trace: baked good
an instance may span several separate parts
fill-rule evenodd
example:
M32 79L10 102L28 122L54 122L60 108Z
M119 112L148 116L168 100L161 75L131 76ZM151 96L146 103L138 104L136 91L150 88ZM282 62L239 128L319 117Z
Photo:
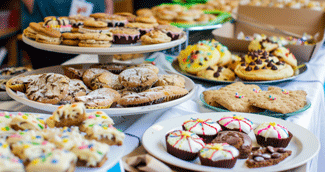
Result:
M105 143L109 145L116 145L120 146L124 144L123 143L125 137L124 133L120 131L111 125L102 125L96 124L91 127L92 128L87 130L87 134L85 137L90 140L94 140L98 141L102 143Z
M196 19L200 18L200 17L203 13L203 11L199 10L195 10L191 9L193 10L188 10L180 12L176 18L178 20L188 21L192 21Z
M40 74L39 78L31 82L27 85L26 91L26 95L28 99L39 102L44 103L54 104L58 104L62 99L66 97L68 92L70 79L67 77L63 75L54 73L45 73L41 75Z
M24 166L21 160L15 156L11 154L6 154L0 153L0 169L5 172L24 172Z
M264 122L256 127L254 130L254 131L256 138L258 144L262 146L285 147L284 148L288 146L289 143L293 136L291 132L285 127L281 125L274 122Z
M212 14L200 14L202 15L198 18L194 20L199 24L207 24L211 21L216 19L216 16Z
M17 131L20 130L43 130L45 127L44 121L40 118L38 118L38 116L34 114L28 113L18 113L18 115L14 116L9 124L9 126L13 129Z
M153 16L153 14L149 8L141 8L143 9L139 9L136 11L136 15L139 16Z
M238 55L240 56L236 55L232 55L231 58L231 60L226 66L233 71L234 71L237 66L241 64L241 62L245 62L245 55Z
M72 28L72 26L71 25L68 17L59 17L49 16L44 18L44 27L51 28L61 32L70 32Z
M110 41L112 41L112 37L110 35L101 33L85 33L79 36L80 41L78 45L78 46L85 47L110 47L111 45Z
M35 40L36 38L36 34L37 36L38 31L42 26L37 23L33 22L29 23L29 26L25 29L23 31L24 36L26 36L27 37Z
M157 19L166 20L173 20L177 17L178 13L177 12L164 9L159 9L161 10L157 10L155 14L155 17L159 18Z
M26 168L26 172L37 172L41 171L54 172L71 172L75 170L77 159L76 155L68 151L59 149L56 149L39 157L35 159L30 163L28 164Z
M95 21L94 20L94 18L81 15L71 15L73 16L69 16L69 19L72 26L72 28L71 32L76 33L80 32L79 31L79 27L84 25L84 21L89 20Z
M58 148L61 149L70 150L75 147L80 146L80 144L84 139L85 141L84 135L79 132L78 127L68 128L69 127L66 127L62 128L52 128L48 129L44 132L43 133L47 140L52 143Z
M91 86L91 81L95 75L106 72L108 72L108 70L99 68L90 68L88 69L83 73L82 78L83 81L86 86L90 88Z
M98 21L86 20L85 22L84 20L84 25L79 27L79 32L82 33L95 33L110 34L110 32L111 28L107 27L107 23L102 21Z
M154 65L154 63L151 63L146 62L136 65L128 67L130 68L138 67L142 68L146 68L153 71L157 74L159 73L159 68Z
M91 84L91 89L94 90L101 88L111 88L115 90L119 90L124 88L123 87L119 81L118 75L109 72L105 72L103 73L102 73L95 75L91 81L90 86Z
M224 66L228 65L231 61L232 60L231 58L231 54L227 47L217 41L213 40L212 41L212 42L218 51L219 51L220 55L220 59L218 63L219 66Z
M11 129L10 122L11 122L13 117L15 116L7 112L0 112L0 136L11 134L15 132L12 128Z
M239 155L238 158L241 159L247 159L250 154L252 150L252 141L250 137L246 134L242 132L234 131L222 131L217 134L217 136L212 141L212 143L226 143L235 147L239 151Z
M185 88L185 79L179 75L171 74L173 75L158 75L158 81L153 85L156 86L177 86L183 88Z
M2 138L0 138L0 156L3 155L10 155L11 153L11 152L10 148L9 143L6 142L6 139Z
M100 88L89 93L85 96L80 96L75 98L75 101L78 102L83 102L85 105L87 109L105 109L113 107L115 107L117 103L120 98L120 94L116 91L112 89L108 88Z
M135 18L135 21L138 22L142 23L153 24L155 26L159 25L157 23L157 19L153 17L139 16Z
M219 132L222 130L219 124L215 122L210 119L201 119L197 118L197 119L192 118L189 120L185 121L182 125L183 130L191 132L196 134L200 137L202 138L205 143L211 143L212 140L217 136L218 132Z
M276 87L269 87L269 91L262 91L261 93L253 95L253 96L250 100L249 98L249 103L254 106L283 114L290 113L294 112L304 107L307 103L306 98L307 93L305 91L301 90L290 91Z
M7 67L0 70L0 75L5 76L12 76L20 74L34 70L32 68L28 67L20 66L22 67Z
M62 35L63 41L62 39L61 44L66 45L74 46L78 46L79 42L80 42L79 37L82 34L78 33L62 33Z
M204 96L204 101L208 104L215 107L220 107L221 105L217 103L215 97L214 99L214 94L218 92L218 90L207 90L203 92L202 92Z
M252 168L264 167L269 166L275 165L279 163L288 157L292 154L292 151L290 150L285 150L285 149L280 147L278 148L270 146L266 146L268 147L264 147L258 148L252 152L251 156L250 154L248 161L247 159L246 162L247 167Z
M180 38L184 35L184 31L181 29L175 26L169 25L160 25L155 28L158 30L159 30L164 33L171 38L171 41L176 40Z
M101 143L94 140L83 140L78 147L74 147L71 151L72 152L78 157L77 164L77 166L89 167L93 168L96 167L100 167L107 161L107 157L106 156L109 151L109 146L106 144Z
M0 91L6 91L6 84L8 80L9 79L0 79Z
M24 130L26 131L22 131L16 132L8 136L6 140L7 144L12 145L18 142L23 141L37 142L39 143L45 141L44 137L43 136L39 130Z
M256 39L250 42L249 46L248 47L249 51L253 51L264 50L268 52L272 52L273 51L279 47L279 44L275 43L277 42L274 42L267 38L263 39Z
M162 92L166 96L165 99L166 102L169 101L177 99L182 97L188 94L188 91L184 88L183 88L176 86L158 86L149 89L143 92Z
M145 106L149 105L156 104L160 103L164 101L166 97L164 93L160 92L142 92L140 93L133 93L123 96L118 102L119 105L123 107L132 107Z
M142 36L141 37L141 41L142 45L158 44L162 43L166 43L171 41L171 38L164 33L158 30L153 30L149 32Z
M208 79L212 80L223 81L234 81L236 78L235 73L229 69L225 67L214 65L216 66L210 66L207 68L198 72L197 75L199 77Z
M137 67L135 68L127 69L120 73L119 76L119 80L121 84L122 85L129 90L137 92L140 92L150 88L153 85L157 82L158 78L157 74L152 70L151 70L147 68Z
M72 67L66 66L62 66L63 70L64 70L64 74L71 79L78 79L82 80L82 77L85 70L84 69L80 69Z
M166 140L167 152L172 155L183 160L194 160L198 155L200 151L205 145L205 144L199 136L195 134L188 131L176 130L170 132L166 134Z
M57 108L57 110L53 112L52 116L49 117L46 121L47 125L51 128L58 127L63 127L68 126L66 127L73 126L77 126L81 124L84 119L85 121L86 117L85 113L86 115L85 105L82 103L75 103L71 104L61 105L61 106Z
M297 60L293 54L291 53L290 53L289 49L288 49L284 47L280 47L276 49L273 53L273 55L274 55L279 58L280 61L284 61L286 63L290 65L294 68L297 67Z
M218 50L214 47L211 41L200 41L196 44L191 46L189 46L184 50L181 51L177 58L181 69L191 74L195 74L195 75L200 71L206 69L210 66L217 64L220 58L220 54Z
M92 128L94 125L105 126L113 125L114 123L113 121L105 112L101 111L94 111L96 112L86 113L86 118L81 124L79 127L80 127L80 131L87 133L88 133L88 130L92 130Z
M124 27L128 22L127 18L126 17L114 14L105 14L105 15L98 18L96 19L99 21L101 21L106 22L108 27ZM94 13L93 15L95 15Z
M31 82L33 82L33 81L38 79L41 75L42 74L38 74L34 75L30 75L24 76L24 75L11 78L12 79L9 79L6 85L7 86L14 91L16 91L25 92L26 90L27 85Z
M60 31L55 30L51 28L48 28L40 27L36 35L36 41L42 43L58 45L61 43L61 35Z
M222 117L222 118L218 120L218 125L219 123L223 130L237 131L242 132L248 134L253 130L253 122L250 120L241 116L242 115L237 115L233 114L235 115L226 115Z
M117 54L113 55L113 58L117 60L124 61L135 59L139 58L143 58L144 56L144 54Z
M68 92L66 97L62 99L60 103L64 103L64 104L68 103L70 104L75 102L75 97L82 96L86 95L90 91L85 84L81 80L77 79L70 79L69 83L69 87Z
M140 38L143 34L144 35L154 29L154 25L150 24L142 23L135 22L133 23L129 23L125 26L128 28L138 29L140 32Z
M259 86L251 84L250 85L246 85L241 82L237 82L226 86L219 89L214 92L213 99L219 104L230 111L239 112L259 112L264 111L261 109L251 105L249 101L252 96L253 98L254 94L259 94L260 90Z
M116 13L113 13L116 15L123 16L127 18L128 22L134 22L136 17L134 14L127 12L120 12Z
M199 157L202 165L215 167L228 168L233 168L236 162L239 155L239 151L233 146L230 145L226 143L212 143L206 145L200 150Z
M97 63L99 64L94 64L89 67L92 68L99 68L104 69L110 72L115 74L119 74L129 66L125 64L109 63Z
M136 43L140 38L140 31L136 30L138 29L126 28L116 28L112 30L111 31L113 35L113 43L116 44L129 44Z

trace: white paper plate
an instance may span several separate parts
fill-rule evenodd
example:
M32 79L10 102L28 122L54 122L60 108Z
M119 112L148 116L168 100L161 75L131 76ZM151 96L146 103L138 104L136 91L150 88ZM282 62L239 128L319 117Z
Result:
M185 86L189 93L185 96L175 100L158 104L146 106L139 107L123 108L117 108L101 109L101 111L103 111L109 115L110 116L121 116L130 115L143 114L148 113L154 111L170 108L184 102L188 100L194 95L196 87L195 86L194 82L190 79L186 77L179 74L176 75L178 75L182 76L185 80ZM16 92L13 91L7 87L6 90L8 95L15 100L21 103L34 108L39 109L46 111L52 112L56 110L59 106L60 105L56 105L41 103L34 101L18 96ZM45 73L51 73L49 72L64 74L64 72L62 68L62 66L52 66L54 67L49 67L36 70L29 72L23 74L25 75ZM92 64L89 63L87 64L65 65L68 66L75 66L82 65L83 68L89 68ZM97 109L87 109L86 112L88 113L99 110ZM160 70L159 74L166 74L166 72L161 70ZM176 74L177 73L170 73L172 74Z
M316 137L316 136L306 129L296 124L280 119L264 116L244 113L224 112L220 112L216 113L200 113L178 117L157 123L147 129L142 138L142 143L145 149L151 154L161 160L169 164L186 169L198 171L237 171L235 172L244 171L262 172L269 171L282 171L291 169L303 165L317 155L320 149L320 143ZM292 155L287 158L279 164L267 167L255 168L250 169L244 165L246 160L237 160L236 165L232 169L228 169L204 166L200 164L199 158L192 161L185 161L175 157L168 153L167 153L165 141L165 136L167 133L176 129L181 129L183 122L192 118L210 119L217 121L225 115L229 115L230 114L238 114L251 120L255 125L264 122L275 122L288 128L288 130L294 135L290 143L286 149L292 150ZM256 145L256 139L253 132L248 135L252 138L253 146Z
M80 167L76 167L76 172L105 172L117 164L118 162L122 157L126 148L124 143L122 146L110 146L110 150L107 156L108 160L106 162L102 167L98 168L90 168ZM49 116L48 114L32 113L33 114L39 115L39 118L43 119L45 121ZM17 112L8 112L14 115L16 115L19 113ZM129 142L126 140L130 137L126 136L124 140L124 142ZM20 112L23 113L31 113L29 112Z

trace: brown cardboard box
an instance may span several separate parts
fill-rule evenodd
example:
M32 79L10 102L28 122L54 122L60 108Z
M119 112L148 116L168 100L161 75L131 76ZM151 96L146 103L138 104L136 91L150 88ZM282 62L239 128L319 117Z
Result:
M316 45L286 45L290 50L296 57L298 61L303 62L307 62L313 57L314 57L317 51L322 45L324 40L325 20L325 14L323 11L319 11L304 9L275 8L270 7L242 6L238 6L238 19L244 21L253 22L244 18L239 14L242 14L248 17L252 18L260 23L272 25L277 28L295 33L301 35L305 32L311 35L319 34ZM216 40L228 47L229 50L236 52L248 52L248 46L250 41L240 40L237 39L237 35L242 31L246 35L253 36L254 33L262 34L266 34L268 36L282 36L287 37L287 35L283 35L273 32L252 26L242 22L235 22L234 24L230 23L225 24L222 28L213 31L213 34Z

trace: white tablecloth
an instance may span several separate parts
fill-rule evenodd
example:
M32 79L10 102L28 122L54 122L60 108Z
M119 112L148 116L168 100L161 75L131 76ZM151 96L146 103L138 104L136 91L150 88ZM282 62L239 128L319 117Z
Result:
M323 116L324 108L324 91L323 87L325 78L325 48L324 50L319 51L318 56L310 61L307 65L308 67L308 71L292 81L275 84L277 86L291 90L301 89L307 92L307 97L311 102L311 108L304 112L295 116L290 117L286 120L296 123L306 128L316 135L320 140L322 144L322 147L325 147L325 132L320 132L325 130L325 120ZM157 111L149 114L130 116L126 118L120 118L120 123L116 127L121 129L126 133L132 134L141 138L146 129L158 121L164 120L183 115L205 112L210 112L212 111L202 106L201 102L198 99L198 95L207 87L212 86L206 84L202 85L197 83L197 94L190 100L168 110ZM298 171L305 171L316 172L318 167L319 171L325 168L325 149L321 149L319 156L316 157L305 166ZM42 111L28 107L15 101L4 101L0 103L0 109L28 112L44 112ZM84 63L94 63L98 62L97 56L91 55L81 55L63 64ZM155 58L156 65L166 70L173 70L170 64L165 59L164 53L156 53L149 58ZM132 152L139 144L139 138L127 136L125 143L127 149L125 154Z

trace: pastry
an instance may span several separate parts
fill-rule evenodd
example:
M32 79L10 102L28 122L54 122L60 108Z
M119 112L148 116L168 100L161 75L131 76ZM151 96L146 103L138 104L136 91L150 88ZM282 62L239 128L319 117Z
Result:
M42 75L40 74L36 74L34 75L30 75L24 76L24 75L11 78L12 79L9 79L6 85L11 89L14 91L16 91L25 92L26 90L27 85L35 80L36 80Z
M78 79L82 80L82 77L85 70L83 69L79 69L72 67L66 66L62 66L63 70L64 70L64 74L71 79Z
M91 86L91 81L94 77L96 75L101 73L108 72L108 70L99 68L90 68L88 69L83 73L82 78L83 81L86 86L90 88Z
M68 18L69 17L59 17L49 16L44 18L44 27L51 28L61 32L70 32L72 28L72 27Z
M5 76L12 76L20 74L34 70L32 68L21 66L23 67L7 67L0 70L0 75Z
M294 68L298 67L297 66L297 60L293 54L291 53L290 53L289 49L288 49L284 47L280 47L276 49L273 53L276 57L278 57L280 61L284 61L286 63L290 65Z
M28 24L30 25L25 29L23 31L24 36L26 36L27 37L35 40L36 38L36 36L40 28L41 27L43 27L37 23L33 22L32 22Z
M140 38L140 31L136 30L138 29L124 28L116 28L111 31L113 35L113 43L116 44L129 44L136 43Z
M63 128L51 128L46 130L45 132L45 136L48 141L54 144L57 148L61 149L70 150L81 145L80 144L84 139L85 141L84 135L79 132L78 127L71 128L65 127Z
M78 33L62 33L62 35L63 41L62 39L61 44L66 45L74 46L78 46L79 42L80 42L79 37L82 34Z
M164 33L158 30L153 30L151 31L146 34L142 36L141 37L141 41L142 45L148 45L155 44L166 43L171 41L171 38Z
M84 20L84 25L79 27L79 32L82 33L95 33L110 34L110 32L111 28L107 27L107 23L102 21L98 21L86 20L85 22Z
M61 103L65 103L64 104L68 103L70 104L75 102L75 97L82 96L86 95L89 91L90 92L86 85L83 82L83 81L76 79L70 79L69 83L69 87L68 92L66 97L61 100Z
M197 75L199 77L208 79L212 80L223 81L234 81L236 78L235 73L229 69L221 66L209 66L209 67L205 69L198 72Z
M115 107L120 98L120 94L116 91L112 89L108 88L100 88L89 93L85 96L80 96L75 98L75 101L78 102L83 102L85 105L87 109L105 109L113 107Z
M0 136L3 136L14 133L16 131L11 128L10 123L11 122L13 117L15 116L7 112L0 112Z
M109 63L100 63L98 64L94 64L89 67L92 68L99 68L104 69L110 72L115 74L119 74L129 66L125 64Z
M78 46L83 47L110 47L111 45L110 41L112 41L112 37L110 35L101 33L85 33L79 36L80 41L78 45Z
M121 84L122 85L129 90L137 92L140 92L150 88L153 85L157 82L158 78L157 74L153 71L147 68L137 67L135 68L127 69L120 73L119 76L119 80Z
M17 131L20 130L43 130L45 127L44 121L40 118L37 117L37 115L28 113L18 113L18 115L14 116L9 124L9 126L13 129Z
M236 163L237 159L239 155L239 151L233 146L230 145L226 143L213 143L205 145L200 151L199 156L202 165L215 167L226 168L233 168Z
M8 172L24 172L24 166L21 160L15 156L11 154L6 154L0 153L0 167L1 171Z
M8 136L6 140L7 144L12 145L18 142L22 141L37 142L39 143L45 141L44 137L43 136L39 130L26 130L24 131L20 131L12 134Z
M267 38L265 39L256 39L250 42L249 46L248 47L249 51L253 51L264 50L268 52L271 52L278 48L279 46L278 44L272 41Z
M91 127L92 128L87 130L87 134L85 137L90 140L94 140L98 141L102 143L105 143L111 146L113 145L117 145L119 146L123 145L123 142L125 137L124 133L120 131L111 125L100 125L96 124Z
M165 100L165 94L161 92L142 92L140 93L134 93L123 96L118 102L119 105L123 107L133 107L144 106L161 103L162 102Z
M184 35L184 31L181 29L175 26L169 25L160 25L156 27L156 29L161 31L162 32L167 34L171 39L171 41L176 40L180 38Z
M63 75L54 73L44 73L37 79L28 84L27 88L26 89L26 95L28 99L39 102L44 103L54 104L58 104L61 100L67 96L69 87L69 83L70 79L67 77Z
M94 90L101 88L111 88L115 90L119 90L124 88L123 87L120 82L118 77L119 76L109 72L105 72L100 74L95 75L91 81L90 86L91 84L91 89Z
M61 35L60 31L55 30L51 28L47 28L41 27L40 28L37 33L35 41L42 43L58 45L61 43Z
M200 118L195 119L191 118L190 120L185 121L182 125L183 130L191 132L196 134L201 138L202 138L205 143L211 143L212 140L216 137L218 133L222 130L219 124L214 121L213 121L210 119L198 119Z
M84 119L85 121L86 117L85 113L86 115L85 105L82 103L72 103L74 104L69 104L63 105L57 108L57 109L46 121L47 125L51 128L58 127L63 127L68 126L66 127L73 126L77 126L81 124Z
M169 101L177 99L182 97L188 94L188 91L184 88L183 88L176 86L158 86L149 89L143 92L162 92L166 96L165 100L166 102Z
M281 125L274 122L265 122L259 125L254 129L254 133L256 137L257 143L262 146L285 147L284 148L288 146L289 143L293 136L291 132L285 127Z
M153 85L156 86L177 86L183 88L185 88L185 79L179 75L172 74L174 75L158 75L158 81Z
M205 145L205 144L199 136L194 133L189 132L189 131L176 130L169 132L166 136L166 140L167 152L172 155L183 160L194 160L198 156L200 151Z
M234 131L222 131L217 134L217 136L212 141L212 143L226 143L235 147L239 151L239 155L238 158L241 159L247 159L250 154L252 150L252 141L250 137L246 134L242 132Z
M128 67L131 68L138 67L142 68L146 68L153 71L157 74L159 73L159 68L154 65L154 63L151 63L145 62L134 66Z
M128 28L138 29L140 32L140 38L143 34L144 35L154 29L154 25L150 24L148 24L135 22L133 23L129 23L125 26Z
M206 69L210 66L217 64L220 58L220 54L219 52L210 41L201 41L196 44L191 46L188 46L186 49L181 51L177 58L179 63L179 65L182 70L187 72L191 74L196 74L200 71Z
M105 112L101 111L94 111L96 112L86 113L86 118L82 123L80 126L80 131L87 133L88 133L88 130L92 130L92 128L94 125L105 126L113 125L114 123L113 121Z
M242 115L237 115L233 114L235 115L226 115L222 117L222 118L218 120L218 125L219 123L222 128L222 129L226 131L228 130L233 131L237 131L242 132L248 134L253 130L253 122L250 120L241 116Z

